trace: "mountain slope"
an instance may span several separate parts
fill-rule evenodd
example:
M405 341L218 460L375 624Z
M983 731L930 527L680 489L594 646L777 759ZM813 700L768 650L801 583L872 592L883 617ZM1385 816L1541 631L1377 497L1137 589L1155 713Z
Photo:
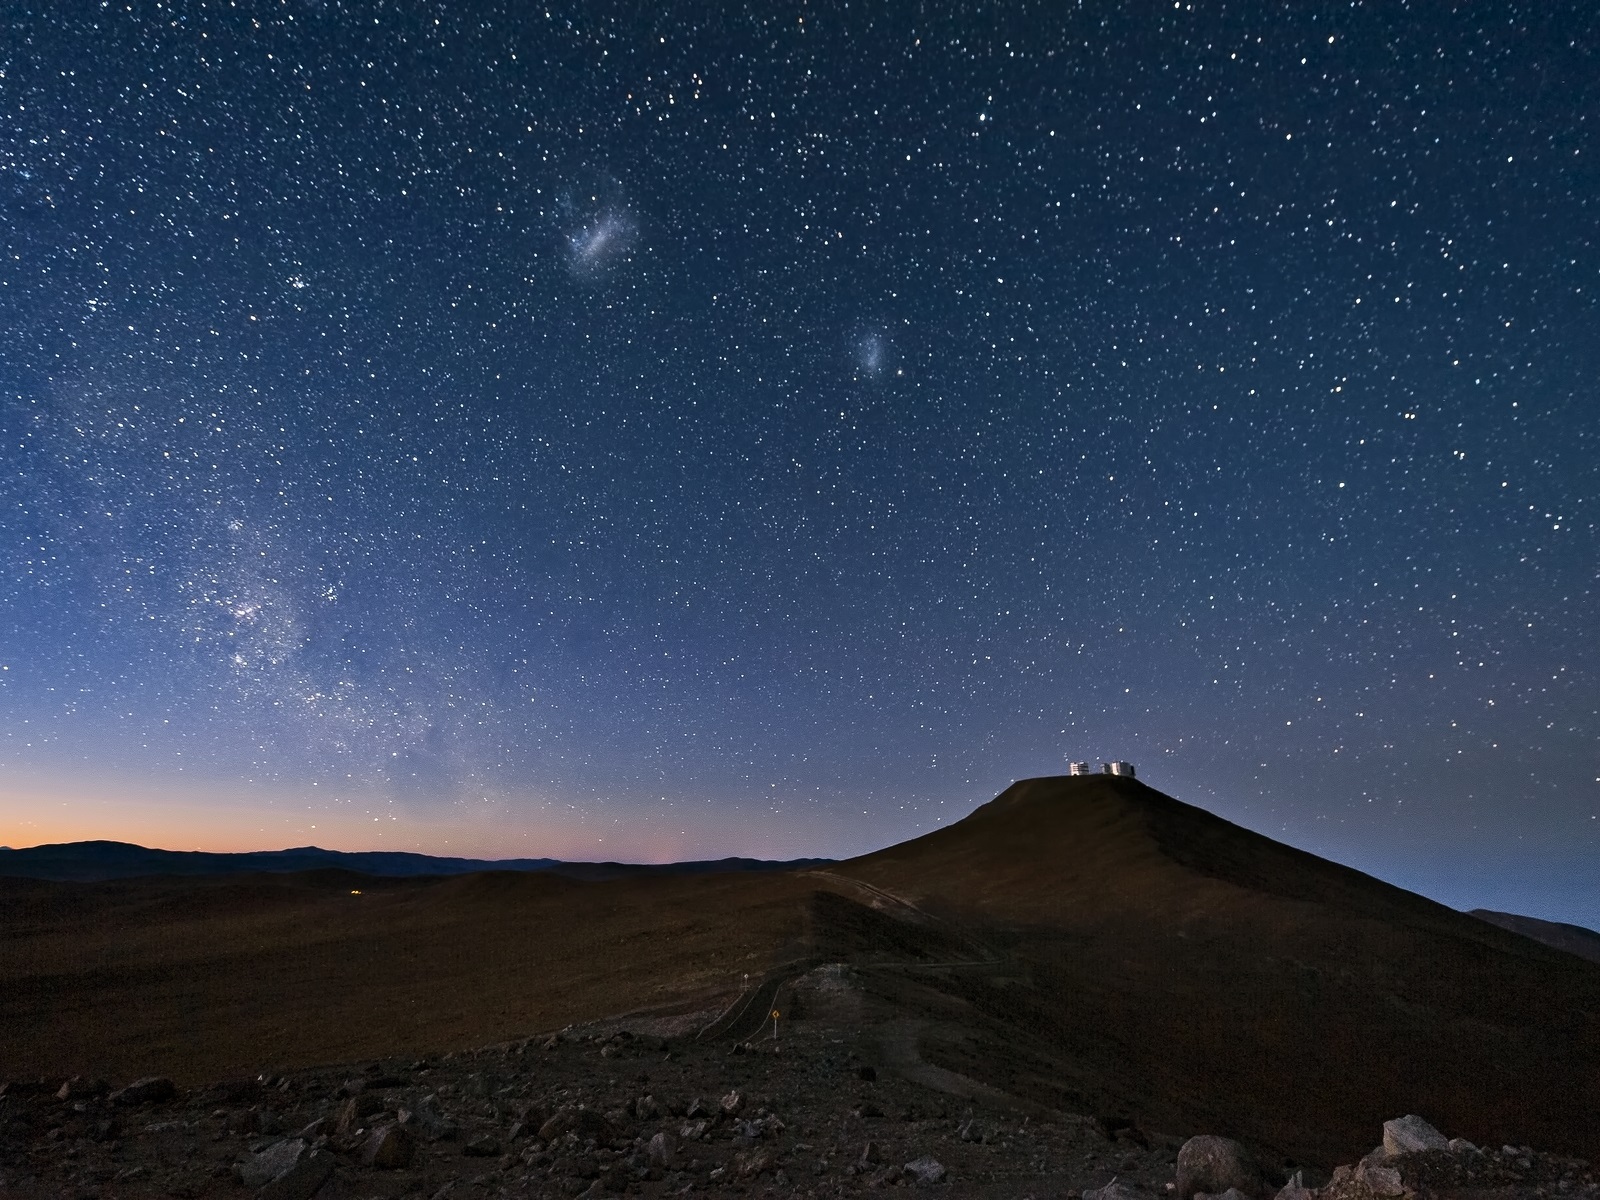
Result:
M1491 910L1473 909L1469 915L1543 944L1600 963L1600 933L1578 925L1550 921Z
M1388 1116L1414 1111L1473 1140L1540 1144L1591 1156L1600 1154L1600 1134L1585 1115L1600 1105L1600 968L1389 885L1240 828L1131 780L1065 777L1022 781L960 823L834 868L980 936L1016 962L1008 977L963 973L922 986L966 1007L993 1036L965 1043L934 1019L923 1052L931 1060L1044 1103L1086 1103L1163 1126L1229 1132L1304 1161L1334 1162L1365 1151L1374 1127Z

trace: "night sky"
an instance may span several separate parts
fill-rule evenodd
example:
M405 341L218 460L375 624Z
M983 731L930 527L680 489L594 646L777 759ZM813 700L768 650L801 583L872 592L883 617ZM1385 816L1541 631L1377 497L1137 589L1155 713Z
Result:
M857 854L956 820L1018 778L1126 758L1151 785L1253 828L1450 902L1600 925L1596 495L1600 495L1600 16L1591 4L862 4L66 3L5 6L0 46L0 843L97 837L212 850L301 845L623 859Z

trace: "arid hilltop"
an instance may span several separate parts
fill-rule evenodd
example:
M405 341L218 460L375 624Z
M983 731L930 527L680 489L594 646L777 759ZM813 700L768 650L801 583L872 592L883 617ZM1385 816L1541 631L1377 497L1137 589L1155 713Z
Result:
M1596 1158L1600 1143L1600 966L1241 829L1126 778L1023 780L961 822L916 840L845 863L774 873L660 875L587 882L540 873L385 879L338 872L82 883L0 880L0 1081L168 1075L184 1086L362 1060L416 1059L619 1016L671 1038L711 1027L703 1044L752 1038L775 1006L790 1020L831 1022L879 1072L927 1095L1045 1119L1067 1112L1151 1136L1208 1132L1235 1136L1268 1157L1330 1166L1365 1154L1381 1121L1411 1111L1483 1145L1520 1144ZM822 1012L793 983L837 963L850 977L849 1001Z

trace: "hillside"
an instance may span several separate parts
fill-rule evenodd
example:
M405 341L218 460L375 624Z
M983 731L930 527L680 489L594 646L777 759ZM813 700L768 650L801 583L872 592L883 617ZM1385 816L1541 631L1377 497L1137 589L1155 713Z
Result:
M951 827L849 862L784 871L654 874L587 882L545 872L383 879L337 871L72 883L0 879L0 1026L8 1030L0 1079L162 1073L192 1085L219 1077L472 1047L623 1013L678 1036L702 1027L751 986L710 1035L729 1041L752 1036L772 1006L822 1039L843 1039L892 1076L943 1097L1028 1114L1089 1113L1106 1128L1237 1135L1275 1160L1330 1164L1360 1157L1383 1119L1412 1111L1484 1145L1523 1144L1600 1158L1600 1133L1587 1116L1600 1106L1600 966L1239 828L1131 780L1094 777L1025 780ZM822 964L844 964L849 994L795 988Z
M924 1056L1047 1104L1113 1108L1166 1128L1204 1128L1239 1136L1313 1162L1357 1155L1381 1113L1424 1112L1470 1139L1535 1143L1595 1156L1600 1136L1584 1116L1600 1101L1600 967L1225 822L1129 779L1064 777L1022 781L960 823L836 868L981 936L1014 964L1009 977L965 972L920 980L931 1018L923 1038ZM952 1024L932 1014L953 1000L968 1014Z
M1468 914L1487 922L1555 948L1600 963L1600 933L1580 926L1490 910L1474 909Z

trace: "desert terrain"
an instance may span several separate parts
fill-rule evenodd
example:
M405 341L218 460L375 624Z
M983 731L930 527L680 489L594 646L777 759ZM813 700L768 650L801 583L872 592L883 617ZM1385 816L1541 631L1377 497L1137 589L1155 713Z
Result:
M858 860L780 872L649 875L589 882L545 873L390 879L338 872L68 883L0 879L0 1189L69 1187L85 1195L240 1194L239 1162L298 1131L341 1164L317 1195L431 1195L446 1185L534 1195L542 1189L819 1191L910 1183L971 1195L1052 1195L1121 1181L1161 1196L1184 1138L1217 1133L1249 1147L1274 1191L1298 1168L1315 1180L1371 1151L1385 1120L1410 1113L1528 1167L1518 1179L1562 1192L1589 1185L1565 1157L1600 1153L1600 966L1253 834L1126 778L1023 780L960 823ZM385 1114L415 1126L428 1103L458 1128L450 1138L418 1137L415 1159L387 1174L359 1163L369 1128ZM575 1106L611 1121L592 1142L616 1169L563 1174L560 1146L535 1129ZM111 1092L144 1076L173 1081L164 1095ZM932 1156L946 1174L924 1185L904 1164ZM676 1140L670 1160L650 1161L645 1145L658 1132ZM345 1111L367 1092L383 1098L366 1114ZM736 1113L711 1110L737 1092Z

